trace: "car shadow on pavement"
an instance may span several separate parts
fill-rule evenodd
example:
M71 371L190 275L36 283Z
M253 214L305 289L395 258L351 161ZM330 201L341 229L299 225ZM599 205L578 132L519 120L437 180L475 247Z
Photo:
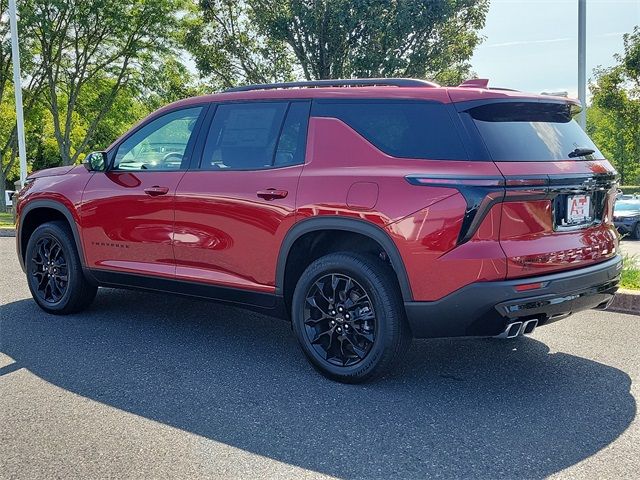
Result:
M42 313L30 299L3 306L0 350L36 375L73 393L239 448L297 466L343 478L511 477L542 478L587 458L615 440L631 424L636 412L629 376L615 368L565 353L550 353L546 345L530 338L508 343L485 339L416 341L403 367L392 377L368 385L350 386L328 381L312 370L297 346L288 324L237 308L212 303L160 295L101 289L95 304L84 314L56 318Z

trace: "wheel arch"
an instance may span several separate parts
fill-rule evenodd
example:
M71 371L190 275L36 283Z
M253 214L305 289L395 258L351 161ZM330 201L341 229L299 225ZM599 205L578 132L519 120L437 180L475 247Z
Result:
M28 241L35 228L49 220L46 218L47 211L53 211L57 214L50 220L59 220L64 219L68 225L73 236L81 263L83 267L86 265L81 239L78 229L77 222L72 213L63 203L53 200L44 199L40 200L33 200L23 207L20 213L20 219L17 233L17 244L20 263L23 270L25 269L25 260L24 258Z
M295 243L305 235L312 232L329 231L340 231L354 233L364 236L378 244L387 255L397 278L401 293L404 301L411 301L413 298L407 273L401 256L396 245L387 232L375 225L363 220L340 217L315 217L297 223L288 231L281 245L276 268L276 294L284 295L287 266L289 255Z

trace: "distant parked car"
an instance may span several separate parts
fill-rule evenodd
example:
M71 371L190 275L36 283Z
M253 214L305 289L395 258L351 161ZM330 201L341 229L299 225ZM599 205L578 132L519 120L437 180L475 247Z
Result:
M622 235L627 234L636 239L640 239L640 198L631 198L617 201L614 207L614 225Z

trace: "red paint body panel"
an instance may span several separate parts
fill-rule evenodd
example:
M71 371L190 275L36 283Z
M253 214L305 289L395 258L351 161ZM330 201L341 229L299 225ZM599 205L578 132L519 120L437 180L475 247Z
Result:
M614 257L618 252L617 245L618 235L610 221L606 219L603 223L592 228L571 232L554 231L551 201L531 201L505 202L502 206L502 220L500 228L501 245L507 256L507 278L516 278L543 274L585 266ZM497 162L496 164L504 176L516 176L592 174L615 172L609 161L561 161L559 162Z
M340 120L325 118L312 118L309 125L308 161L301 178L298 194L298 212L301 218L326 215L352 217L368 221L384 229L394 240L405 266L415 300L435 300L473 281L504 279L506 274L505 256L498 242L499 210L488 216L472 240L465 245L455 248L466 207L465 201L455 188L410 185L404 177L414 174L466 176L501 176L494 162L481 162L399 159L387 155L377 149ZM380 188L375 211L364 211L347 205L347 194L354 182L376 182ZM458 253L450 256L443 256L454 249Z
M174 210L175 190L184 172L163 171L113 172L93 174L85 189L82 205L79 210L82 224L81 234L87 257L87 265L91 268L110 269L135 273L148 273L172 278L175 274L175 261L172 242L174 223ZM147 195L144 190L153 186L168 187L167 195L155 196Z
M29 175L30 182L20 191L19 201L16 206L16 230L19 231L24 217L23 212L26 207L36 201L43 200L54 202L60 205L69 213L78 227L81 223L77 209L81 205L84 188L91 177L91 173L81 166L75 167L61 167L49 170L54 170L54 175L48 176L49 169ZM17 244L18 252L21 256L21 245Z
M295 222L296 193L302 165L275 169L252 171L209 171L187 172L180 183L176 196L174 246L178 278L241 288L270 292L274 292L276 264L281 244L287 232ZM287 196L281 199L265 200L258 197L256 192L270 188L288 191Z

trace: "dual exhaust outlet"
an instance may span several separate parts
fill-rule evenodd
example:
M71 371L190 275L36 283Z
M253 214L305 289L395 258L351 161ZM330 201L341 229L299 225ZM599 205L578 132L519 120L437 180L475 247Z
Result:
M530 320L522 321L518 321L508 324L503 332L496 336L496 338L507 339L515 338L520 335L527 335L532 333L536 327L538 323L538 319L532 319Z

